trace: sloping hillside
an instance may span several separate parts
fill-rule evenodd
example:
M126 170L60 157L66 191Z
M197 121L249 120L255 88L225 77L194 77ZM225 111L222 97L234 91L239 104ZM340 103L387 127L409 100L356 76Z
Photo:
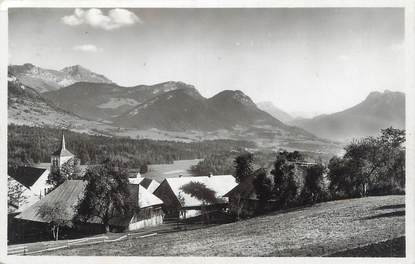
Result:
M355 106L340 112L328 115L323 115L310 119L294 120L291 124L301 127L320 137L343 141L354 138L374 135L379 133L380 129L392 126L396 128L405 128L405 94L401 92L396 92L386 91L382 93L376 92L371 92L364 101Z
M376 247L379 242L392 241L403 238L405 234L405 196L383 196L346 200L342 200L318 204L313 206L286 212L275 213L238 222L203 229L165 234L160 234L150 237L112 243L94 245L43 253L49 255L102 255L125 256L269 256L281 257L304 256L327 256L337 253L337 256L348 255L345 251L373 246L375 250L367 251L365 255L359 253L358 256L384 256L404 256L404 243L388 243L398 248L382 247L386 252L377 252Z
M293 117L289 114L277 107L271 102L261 102L257 103L258 108L270 114L275 118L283 122L287 122L293 120Z
M51 126L59 128L65 128L83 132L91 132L97 130L104 130L108 128L108 126L95 121L87 120L66 111L53 104L52 102L45 99L35 90L20 83L14 75L9 75L8 80L8 123L33 126Z

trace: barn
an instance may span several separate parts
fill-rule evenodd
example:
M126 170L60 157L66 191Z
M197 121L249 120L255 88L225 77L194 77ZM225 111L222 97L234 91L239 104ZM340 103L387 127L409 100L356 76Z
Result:
M48 235L48 222L39 215L39 208L43 205L47 204L51 205L55 203L61 203L67 210L67 219L63 220L71 221L76 214L75 207L78 202L82 197L86 186L86 182L79 180L67 180L54 190L35 203L28 207L19 214L15 216L12 223L13 225L13 232L9 232L9 240L26 241L36 241L41 238L46 238ZM96 223L83 224L77 223L70 232L74 235L80 233L98 233L103 231L103 228L100 224Z
M201 215L202 206L204 205L202 201L182 191L182 187L192 182L202 183L209 189L214 191L216 193L216 197L219 198L217 203L208 205L209 210L220 210L226 207L228 199L223 196L237 185L236 180L232 175L219 175L215 176L180 177L168 178L164 179L157 189L154 191L154 195L160 198L163 202L163 209L166 215L166 218L173 219L181 219L195 217Z
M139 174L138 173L136 178L129 178L129 182L132 184L139 184L149 191L151 193L153 193L157 188L160 184L160 183L153 179L143 177Z
M9 173L10 178L11 176L10 184L15 185L20 185L23 191L21 195L26 198L24 200L21 204L15 204L11 205L15 208L15 211L19 212L27 208L35 203L45 196L50 186L47 182L49 171L48 169L39 168L27 166L22 166L13 171Z
M155 226L162 224L164 215L162 208L163 201L154 195L140 184L129 184L130 195L133 200L134 205L136 209L133 214L129 215L116 217L110 220L110 226L113 231L131 231L143 228Z

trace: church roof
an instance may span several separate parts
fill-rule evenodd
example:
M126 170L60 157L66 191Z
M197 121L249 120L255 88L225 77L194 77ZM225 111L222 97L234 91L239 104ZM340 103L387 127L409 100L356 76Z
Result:
M55 151L52 155L57 156L65 157L70 156L74 156L71 152L66 149L65 140L64 134L62 134L61 144L60 145L59 149Z

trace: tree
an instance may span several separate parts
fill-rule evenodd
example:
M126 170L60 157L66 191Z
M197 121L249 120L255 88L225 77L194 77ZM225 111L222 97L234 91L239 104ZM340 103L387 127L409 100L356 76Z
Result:
M258 210L259 212L263 212L265 208L265 206L268 201L272 196L272 183L270 179L267 176L266 170L263 168L259 169L255 172L255 180L254 178L253 183L255 190L255 192L259 201L259 205Z
M39 216L47 222L49 223L51 230L53 238L57 241L59 238L59 234L60 228L66 226L71 227L73 224L71 215L68 211L68 209L63 203L59 202L55 202L51 204L46 203L41 205L38 209L37 214Z
M324 180L325 168L322 164L317 164L307 168L306 172L305 181L303 189L301 193L301 201L306 204L315 204L313 203L324 201L327 197Z
M246 153L240 155L236 157L234 161L235 171L235 177L237 182L239 183L243 181L245 179L251 176L253 172L252 164L253 162L253 154L251 153Z
M284 208L292 205L295 201L297 195L297 191L298 187L295 181L294 176L294 165L288 162L285 155L279 155L274 163L274 168L271 172L274 178L274 186L273 193L279 205L279 207Z
M9 204L8 210L9 212L13 212L17 210L21 205L25 203L27 198L24 194L24 191L25 187L21 184L9 176L8 177L8 206Z
M144 164L140 166L140 172L139 170L140 174L144 174L148 172L148 167L147 163Z
M330 161L329 166L330 190L338 195L343 193L348 197L359 197L376 194L389 194L397 192L401 192L404 190L405 164L405 150L402 145L405 141L405 131L393 128L381 129L381 135L377 137L368 137L353 141L345 147L346 152L343 158L334 158Z
M54 189L67 180L76 179L81 179L81 171L79 167L79 163L80 163L79 159L73 158L72 158L67 161L63 163L59 170L51 171L48 177L47 183L53 186L50 191L54 190Z
M109 232L109 224L110 220L117 216L130 214L134 210L133 201L134 197L130 197L128 174L128 170L126 164L120 160L114 159L106 159L102 165L91 167L89 168L84 176L84 179L87 183L83 199L80 202L77 206L78 217L80 220L85 222L93 218L99 219L104 226L106 231Z
M202 204L201 208L202 214L206 220L206 223L209 223L209 218L207 209L207 205L224 202L222 201L223 200L216 197L216 193L215 191L208 188L204 183L196 182L191 181L180 188L184 193L186 193L202 202Z

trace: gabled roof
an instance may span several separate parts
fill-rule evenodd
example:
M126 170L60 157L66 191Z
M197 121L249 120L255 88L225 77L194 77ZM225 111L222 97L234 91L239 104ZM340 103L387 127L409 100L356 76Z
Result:
M129 178L129 182L132 184L139 184L149 191L151 193L153 193L160 183L155 180L143 177L137 177L135 178Z
M208 188L216 192L216 197L222 197L237 185L236 180L232 175L219 175L215 176L206 176L188 177L184 177L166 178L165 180L169 185L175 196L176 196L182 207L187 207L198 206L202 205L202 201L201 201L182 191L181 187L191 182L197 182L205 184L207 188Z
M83 195L87 182L80 180L67 180L47 195L37 202L21 212L16 218L30 221L41 222L47 222L38 215L39 207L45 204L53 204L56 202L60 202L67 208L68 212L68 218L70 218L65 220L71 220L75 216L76 212L74 208Z
M147 189L150 193L154 193L154 192L158 187L161 184L155 180L152 180L150 184L147 188Z
M163 204L163 201L154 195L141 185L139 184L129 184L129 186L130 194L133 200L134 205L142 209L147 207L159 205ZM136 197L135 199L133 198Z
M12 178L26 187L30 189L30 187L34 185L39 178L46 170L47 169L31 167L27 167L21 166L23 167L18 167L16 171L14 172L11 171L9 174Z
M247 179L240 183L227 193L223 196L226 197L231 197L239 194L242 198L249 199L257 199L256 193L255 192L255 188L253 184L254 177L248 177Z
M135 207L142 209L163 204L163 201L151 193L145 188L139 184L129 184L128 187L130 192L130 196L132 200ZM128 215L122 215L114 217L110 219L109 224L115 226L128 226L133 216L132 214Z

